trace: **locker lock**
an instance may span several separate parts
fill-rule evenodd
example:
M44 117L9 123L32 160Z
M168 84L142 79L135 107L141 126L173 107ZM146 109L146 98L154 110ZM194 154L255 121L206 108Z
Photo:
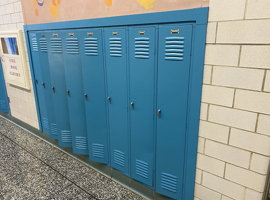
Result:
M161 116L161 110L159 108L158 113L158 118L162 117Z
M134 102L131 102L131 107L133 111L134 109Z
M45 84L43 82L42 84L43 88L45 88Z
M87 94L84 94L85 99L87 102Z
M69 90L66 91L68 96L70 96Z
M53 93L55 93L55 88L53 86L52 89Z
M111 97L108 97L107 99L109 103L110 105L111 103Z
M35 83L38 84L38 80L35 80Z

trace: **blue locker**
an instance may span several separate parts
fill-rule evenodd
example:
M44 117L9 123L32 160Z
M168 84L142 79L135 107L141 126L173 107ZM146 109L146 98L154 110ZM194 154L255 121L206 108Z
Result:
M79 42L79 30L68 30L62 33L65 39L64 46L64 61L66 88L66 94L68 101L68 105L70 121L70 126L72 137L72 145L74 153L88 155L87 133L86 126L86 120L85 107L83 85L83 79L82 74L80 53Z
M157 140L156 173L156 191L169 197L176 199L180 199L182 194L182 186L183 178L185 141L188 93L190 65L192 30L192 25L173 25L169 26L159 26L159 42L158 65L158 82L157 105Z
M48 52L49 36L48 32L37 32L36 35L37 40L40 48L39 51L40 66L42 74L42 78L43 82L41 84L43 87L45 99L46 108L48 120L48 124L50 128L50 137L54 139L58 139L57 125L55 117L55 113L54 109L52 92L51 87L51 79L48 56Z
M52 32L50 31L46 37L50 42L48 46L48 52L49 64L51 79L51 87L53 99L53 104L54 108L58 134L58 140L59 146L68 147L72 147L72 139L71 135L69 117L67 97L66 89L65 76L64 64L63 57L63 42L65 42L65 38L63 35L63 31L56 31Z
M42 124L42 129L41 131L47 134L49 134L49 123L47 115L45 99L44 89L42 85L43 82L42 77L41 66L39 54L40 48L38 44L38 41L36 37L36 33L32 32L29 32L29 38L31 49L32 61L35 78L35 82L37 91L37 96L39 104L40 115Z
M86 116L87 126L87 130L89 153L89 157L91 161L108 164L109 160L108 151L108 141L107 118L106 100L105 79L105 70L104 61L103 44L102 29L82 29L80 32L80 43L81 59L85 100Z
M155 103L155 72L156 60L155 56L156 36L156 27L137 27L135 28L130 28L129 33L129 40L130 80L130 114L131 146L131 177L151 187L153 186L154 166L154 118L153 118L156 109L154 107Z
M109 28L104 30L105 34L105 51L106 55L105 58L107 74L107 85L108 95L107 99L109 114L108 119L109 117L110 141L110 149L111 167L116 169L120 171L125 174L129 174L129 147L128 120L128 111L127 72L127 49L126 28Z
M9 102L7 94L5 82L4 78L4 74L3 73L1 61L0 62L0 112L4 112L10 114Z

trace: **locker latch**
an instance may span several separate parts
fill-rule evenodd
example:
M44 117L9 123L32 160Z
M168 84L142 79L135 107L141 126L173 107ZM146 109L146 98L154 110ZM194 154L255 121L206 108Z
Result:
M110 105L111 103L111 97L108 97L107 99L109 103Z
M161 112L160 108L158 111L158 118L160 118Z
M55 88L53 86L52 89L53 93L55 93Z
M45 88L45 84L43 82L42 84L43 88Z
M84 94L85 99L87 102L87 94Z
M68 96L70 96L69 90L66 91Z
M134 109L134 102L131 102L131 107L133 111Z

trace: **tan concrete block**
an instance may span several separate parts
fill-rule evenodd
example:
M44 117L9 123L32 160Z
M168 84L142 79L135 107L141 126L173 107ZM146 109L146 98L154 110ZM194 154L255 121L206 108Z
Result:
M247 0L246 17L244 18L249 19L255 19L266 18L270 18L270 11L269 13L270 7L270 1L268 0Z
M197 150L198 152L203 154L204 153L205 139L200 137L198 139L198 149Z
M206 43L215 43L216 38L217 22L209 22L207 25L207 32Z
M225 162L223 162L213 158L200 154L197 154L197 168L202 169L200 170L206 171L210 173L218 176L223 177L224 174Z
M257 127L257 132L263 134L270 136L270 116L268 115L259 114L258 122Z
M270 70L267 70L265 80L264 87L263 91L268 92L270 92Z
M200 118L202 120L207 120L208 112L208 104L204 103L201 103Z
M234 93L234 89L223 87L214 86L208 85L203 85L202 92L202 102L212 104L222 105L225 106L232 107L233 103Z
M195 196L202 200L220 200L221 198L221 194L218 193L203 186L198 184L195 184Z
M231 44L269 44L270 42L270 28L269 23L270 25L270 19L268 20L245 20L239 21L223 22L219 22L218 25L217 36L216 43Z
M195 197L194 196L194 200L201 200L199 198Z
M227 67L213 66L212 84L215 85L231 87L247 89L256 90L261 91L264 75L264 70L251 69L235 67Z
M238 66L239 55L240 51L240 46L238 45L216 45L208 44L207 46L206 44L205 60L205 64L210 65L215 65L234 66Z
M246 0L236 0L238 1L232 0L225 0L227 1L219 0L210 0L209 11L209 21L222 21L233 20L244 19L245 5Z
M203 83L206 84L211 84L212 69L212 66L208 65L205 65L204 68Z
M235 96L235 100L234 107L237 108L250 111L257 112L265 114L270 114L270 93L256 92L255 91L239 90L237 88Z
M259 134L254 133L232 128L231 130L229 142L230 145L244 149L261 154L268 156L270 156L270 137Z
M195 180L196 183L201 184L202 176L202 170L198 169L196 169L196 173Z
M269 57L270 50L270 46L263 45L243 45L241 51L240 62L240 66L243 67L261 68L266 69L270 69L270 55Z
M256 123L257 115L256 113L249 112L235 109L218 106L212 105L210 105L209 112L209 119L207 119L211 122L215 122L216 123L234 127L242 129L251 131L255 131L255 127Z
M235 200L228 197L223 195L221 200Z
M207 155L220 160L239 166L246 168L250 167L249 166L250 157L251 153L247 151L230 146L207 140L206 139L205 150L205 155Z
M253 171L257 172L261 174L267 174L268 170L269 163L270 159L269 157L264 156L254 153L253 152L252 156L250 169Z
M228 142L229 131L229 127L224 126L220 125L205 121L200 121L199 136L212 140L227 144L226 143Z
M232 182L219 177L205 172L203 172L203 181L202 185L207 187L213 190L225 195L234 199L241 200L243 200L245 192L245 188L242 186Z
M239 184L244 186L255 190L259 192L263 192L264 190L264 188L266 177L265 175L261 175L251 171L238 167L228 164L226 164L225 178Z
M245 200L262 200L263 196L263 193L260 193L258 192L247 188L246 191Z

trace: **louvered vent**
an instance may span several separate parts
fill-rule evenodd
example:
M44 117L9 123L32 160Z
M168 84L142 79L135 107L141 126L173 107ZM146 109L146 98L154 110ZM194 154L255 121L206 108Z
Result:
M161 187L166 190L168 190L168 191L176 193L177 189L177 177L167 173L162 173L161 182Z
M57 136L58 134L57 130L57 126L58 125L51 123L51 134Z
M65 130L61 131L62 141L64 143L71 143L72 142L72 138L71 133L70 131L63 131Z
M62 47L62 42L61 38L52 38L50 39L51 45L51 52L54 53L61 53L63 52Z
M85 49L85 55L90 56L97 56L98 54L98 43L97 38L86 38L84 39Z
M149 59L149 38L141 37L139 38L135 38L135 58L142 59Z
M79 54L79 49L78 38L67 38L66 40L67 54Z
M86 150L87 148L87 146L86 137L76 137L75 140L76 144L76 148L82 150Z
M121 57L122 55L122 49L121 38L110 38L110 56L115 57Z
M41 52L42 52L46 53L47 51L47 43L46 38L40 38L40 48Z
M125 166L125 154L122 152L118 150L114 150L114 163L119 165L123 167Z
M45 129L49 130L49 126L48 119L47 118L43 118L43 125Z
M36 38L32 38L32 43L33 49L34 51L38 51L38 46L37 39Z
M100 158L104 158L104 145L100 144L94 144L93 142L92 146L93 156L96 157Z
M183 60L184 52L184 37L166 37L165 59L168 60L178 61L182 61Z
M4 100L0 100L0 108L4 110L8 109L7 108L6 103Z
M136 160L136 174L144 178L148 179L149 175L149 167L148 163L144 162L140 160Z

